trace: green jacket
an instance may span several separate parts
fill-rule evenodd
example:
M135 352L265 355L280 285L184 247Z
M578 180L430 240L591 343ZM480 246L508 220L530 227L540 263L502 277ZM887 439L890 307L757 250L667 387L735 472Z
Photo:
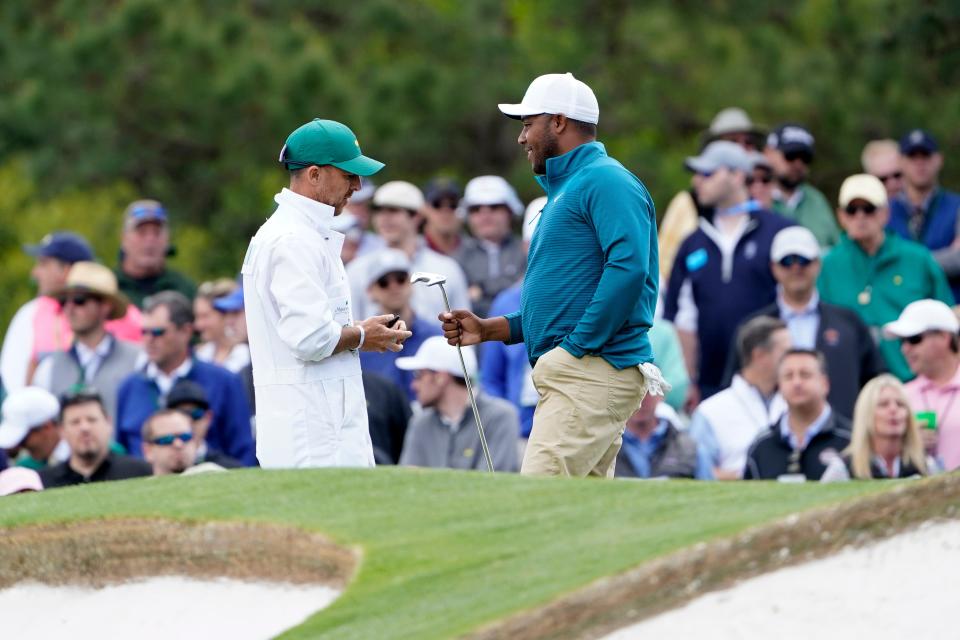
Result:
M836 245L840 238L840 229L833 209L822 192L806 182L798 188L803 195L795 209L789 209L784 201L775 200L773 204L773 210L807 228L812 232L822 247L827 248Z
M118 280L118 287L130 300L137 307L142 309L144 299L149 296L165 290L174 290L183 294L192 301L196 294L196 284L184 275L167 267L160 275L153 277L140 279L136 279L124 273L119 266L113 270Z
M899 340L884 339L882 335L882 325L897 319L905 306L913 301L930 298L940 300L952 306L954 299L944 274L928 249L921 244L903 239L889 232L876 255L870 256L844 233L840 241L824 258L818 285L822 301L854 309L869 327L891 372L902 380L910 380L913 376L900 350Z

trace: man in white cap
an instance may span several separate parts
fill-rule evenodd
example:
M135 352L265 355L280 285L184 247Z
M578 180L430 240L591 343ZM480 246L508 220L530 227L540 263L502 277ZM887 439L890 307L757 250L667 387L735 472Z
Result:
M484 320L463 309L442 316L445 335L451 343L467 345L493 340L511 343L524 341L533 367L533 381L541 393L522 467L523 474L612 477L627 418L638 408L646 391L662 392L660 371L652 364L653 354L647 334L653 322L659 283L655 213L652 199L639 179L606 153L604 146L596 140L599 106L592 89L568 73L542 75L533 81L519 104L499 104L502 113L523 123L518 141L548 199L531 242L520 311Z
M775 300L776 284L769 268L771 243L778 231L792 225L790 221L762 208L760 204L749 197L745 181L752 169L752 159L742 147L732 142L720 140L709 144L700 155L686 159L686 168L700 177L695 187L700 202L714 209L711 219L701 218L697 230L681 243L670 277L664 302L664 318L674 323L681 341L691 380L686 407L690 412L701 399L705 399L722 389L723 376L731 340L739 323L746 317Z
M460 206L466 212L467 222L471 236L464 238L454 257L463 268L468 280L470 297L477 315L486 316L495 296L518 281L523 275L526 265L526 252L519 239L514 236L511 229L512 218L523 214L524 208L512 186L502 176L478 176L468 182Z
M42 361L34 375L32 383L48 390L58 397L71 389L89 386L100 391L108 416L114 418L117 414L117 395L120 385L127 376L146 363L146 356L138 346L118 340L105 326L108 321L124 317L128 306L125 296L119 292L116 277L109 268L95 263L83 261L72 265L64 288L56 294L74 335L74 340L69 349L57 352Z
M430 249L418 234L421 210L425 204L424 196L419 188L407 181L390 181L377 188L372 200L373 222L374 229L384 239L386 248L403 251L410 261L412 270L443 274L448 278L445 287L452 306L469 305L467 281L462 269L455 260ZM367 294L367 274L381 249L356 258L347 269L355 310L361 317L375 313L376 306ZM441 293L436 287L415 287L412 296L411 305L417 316L424 318L435 318L445 307Z
M725 140L737 143L749 152L758 150L762 141L763 131L754 124L744 109L736 107L729 107L718 112L712 120L707 133L707 143L719 140Z
M911 370L917 377L905 385L912 408L926 433L935 433L936 453L948 472L960 468L960 404L956 401L960 392L960 349L958 345L958 334L960 323L954 311L940 300L924 299L907 305L897 320L884 325L884 332L900 340L901 349Z
M411 335L402 324L387 328L392 316L376 316L357 321L348 280L339 254L344 236L330 229L333 218L341 213L352 195L361 188L362 177L373 175L385 165L362 154L357 138L347 126L330 120L315 119L290 133L278 159L290 173L290 185L275 196L278 208L252 239L241 269L257 409L256 455L262 467L374 466L374 458L369 431L359 356L359 350L401 350L403 341Z
M397 360L397 367L414 372L415 378L413 384L418 400L424 411L413 417L409 423L399 464L404 465L478 470L486 468L475 420L470 404L462 367L455 347L449 345L442 336L433 336L424 342L413 357L404 357ZM476 400L494 467L498 471L517 471L516 441L519 428L516 411L507 401L478 393ZM468 374L474 377L477 367L473 349L463 348L462 353Z
M38 470L52 464L57 464L68 459L70 455L69 446L62 439L58 424L59 420L60 405L56 397L44 389L31 386L13 390L3 402L0 426L0 450L19 451L20 457L14 461L16 465Z
M867 381L886 370L868 327L853 310L821 301L816 284L821 271L821 249L814 235L806 227L794 226L781 230L774 238L771 253L771 269L778 284L776 302L758 311L751 317L764 316L782 319L789 329L793 348L814 349L822 353L826 359L830 387L828 401L835 411L846 418L852 418L854 406L860 390ZM728 380L741 367L736 349L732 349L727 369Z
M818 286L822 301L854 309L871 329L890 372L905 381L913 377L896 341L882 338L881 331L882 326L896 319L909 303L926 298L938 299L952 306L954 299L943 272L926 247L885 230L889 215L886 189L878 178L867 174L849 176L841 185L837 215L845 232L840 241L823 259L823 269Z

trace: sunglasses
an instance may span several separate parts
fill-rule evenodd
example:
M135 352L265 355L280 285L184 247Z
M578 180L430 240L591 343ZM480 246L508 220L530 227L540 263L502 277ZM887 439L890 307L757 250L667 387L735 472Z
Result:
M189 432L185 433L173 434L158 437L151 440L151 444L162 446L170 446L174 444L174 442L178 440L184 443L190 442L193 438L193 434Z
M871 217L876 211L877 207L870 203L862 205L855 205L851 204L846 206L845 210L848 215L855 216L859 212Z
M69 303L80 307L85 306L87 302L92 300L96 301L100 301L100 299L94 296L84 295L75 295L73 296L66 296L60 300L61 306L65 306Z
M746 185L750 186L757 182L768 184L772 182L773 178L769 175L767 175L757 178L758 177L748 176L746 179Z
M158 327L156 328L142 328L141 331L142 336L146 337L148 336L158 338L162 336L166 333L167 329L163 327Z
M918 345L923 342L926 334L922 333L917 335L901 338L901 344L906 343L914 346Z
M897 171L888 175L878 176L877 177L881 182L886 183L891 180L900 180L903 175L901 171Z
M788 162L792 162L796 160L802 160L806 164L810 164L813 158L811 153L804 151L791 151L784 153L784 157Z
M802 268L809 266L812 262L812 260L803 256L792 254L784 257L777 263L784 268L789 268L794 265L798 265Z
M386 274L377 279L376 283L379 288L385 289L389 287L391 283L394 284L400 285L408 282L409 277L407 273L403 272L393 272Z
M698 171L697 174L698 175L703 178L710 178L714 173L714 171Z

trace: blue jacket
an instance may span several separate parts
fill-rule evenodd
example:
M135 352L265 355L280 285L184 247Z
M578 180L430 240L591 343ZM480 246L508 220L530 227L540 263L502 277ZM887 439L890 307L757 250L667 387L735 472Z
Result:
M432 336L441 335L440 323L437 318L433 322L414 316L411 325L408 329L412 332L412 336L405 341L403 352L360 352L360 361L362 370L376 374L388 379L399 387L411 403L416 399L416 395L412 389L413 371L407 371L397 368L395 363L398 357L410 356L414 355L425 340ZM372 398L367 398L368 404Z
M521 435L528 438L531 430L535 405L525 406L521 404L521 396L526 376L530 374L530 367L526 347L521 343L508 345L497 341L481 343L481 381L483 389L487 394L507 400L516 407L520 418ZM505 315L520 309L522 282L505 290L495 297L489 310L489 317Z
M251 426L251 413L241 378L237 375L219 366L193 359L191 369L185 378L199 384L205 391L213 416L206 439L209 447L233 457L249 467L257 464ZM141 432L142 426L148 417L162 407L159 389L154 381L147 376L143 370L133 373L122 382L118 391L116 440L125 447L130 455L143 458Z
M510 343L525 341L531 363L558 345L577 358L597 354L618 370L652 361L653 353L646 333L652 324L658 293L658 252L654 202L639 179L607 154L601 142L589 142L546 162L546 176L536 176L548 197L530 246L519 311L506 316L510 326Z
M957 235L958 213L960 213L960 194L938 187L933 193L926 205L921 228L915 234L910 227L910 223L912 206L902 193L890 202L890 218L886 227L903 238L924 244L931 252L950 247ZM960 300L960 282L953 280L951 285L955 299Z
M715 229L706 221L681 244L670 277L664 308L664 318L676 322L681 288L688 282L698 314L697 331L699 342L699 386L703 400L721 389L729 348L738 325L745 317L775 301L777 286L770 267L770 251L774 236L782 229L795 224L791 221L769 211L759 210L751 212L747 228L735 248L731 262L725 266L720 248L704 229Z

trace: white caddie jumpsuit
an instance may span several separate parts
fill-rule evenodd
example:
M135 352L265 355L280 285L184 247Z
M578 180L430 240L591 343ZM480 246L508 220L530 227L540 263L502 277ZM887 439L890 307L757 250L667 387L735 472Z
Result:
M343 326L353 324L350 289L339 253L345 236L330 229L335 209L285 189L274 197L279 207L252 238L241 268L256 400L256 455L262 467L273 468L337 466L374 466L358 353L347 350L332 356Z

